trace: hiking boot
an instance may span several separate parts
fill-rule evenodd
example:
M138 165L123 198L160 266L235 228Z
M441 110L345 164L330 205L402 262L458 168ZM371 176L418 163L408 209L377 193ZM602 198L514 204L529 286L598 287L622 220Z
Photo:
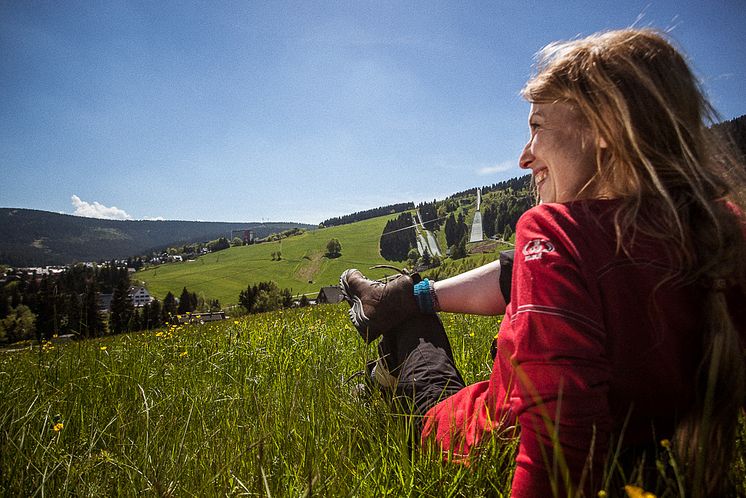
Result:
M357 269L348 269L340 276L340 285L344 298L351 306L349 313L352 322L363 340L369 343L413 315L421 313L414 294L414 284L420 281L419 274L401 274L386 282L375 281L368 279Z

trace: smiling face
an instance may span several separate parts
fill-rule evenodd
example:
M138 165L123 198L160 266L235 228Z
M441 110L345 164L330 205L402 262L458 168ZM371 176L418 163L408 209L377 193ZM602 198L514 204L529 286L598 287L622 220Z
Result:
M531 136L519 159L520 166L525 169L530 169L542 203L563 202L599 196L597 189L590 183L596 171L596 141L580 115L570 104L559 103L532 103L529 118Z

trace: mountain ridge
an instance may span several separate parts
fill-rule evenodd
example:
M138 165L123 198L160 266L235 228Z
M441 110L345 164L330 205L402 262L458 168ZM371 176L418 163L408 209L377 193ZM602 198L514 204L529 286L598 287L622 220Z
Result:
M315 229L315 225L289 222L225 222L170 220L113 220L83 217L67 214L23 208L0 208L0 263L15 266L62 265L78 262L120 259L163 249L168 246L207 241L221 237L230 237L231 230L253 230L257 238L262 238L274 233L293 228Z

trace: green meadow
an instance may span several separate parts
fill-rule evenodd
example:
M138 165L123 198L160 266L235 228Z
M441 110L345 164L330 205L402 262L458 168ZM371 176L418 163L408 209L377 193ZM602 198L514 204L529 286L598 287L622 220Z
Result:
M411 418L394 413L380 393L358 389L359 378L349 377L375 355L374 346L365 346L349 323L345 303L254 315L204 325L172 326L160 330L0 353L0 496L330 496L391 497L507 496L512 478L515 441L493 439L478 452L468 466L453 464L410 444ZM500 318L442 314L457 361L468 383L488 378L490 370L489 347ZM667 450L663 448L656 464L663 477L658 496L687 496L686 491L679 489ZM739 476L740 492L745 492L743 434L732 470ZM627 496L622 487L607 485L604 496ZM623 482L652 489L629 475Z
M410 419L392 413L379 393L364 393L358 387L359 378L348 379L374 355L374 348L365 346L349 323L345 303L255 315L204 325L166 328L162 330L0 353L0 496L314 496L475 496L499 494L508 489L512 471L512 444L493 445L470 467L442 464L439 458L410 451ZM496 318L445 316L457 358L468 381L486 378L490 369L488 347L498 322Z
M379 239L387 220L396 216L391 215L346 225L315 230L279 241L231 248L199 257L195 261L165 264L140 271L134 275L133 281L143 281L150 293L162 300L170 290L178 297L183 286L205 298L218 299L224 306L238 303L238 294L249 285L263 281L274 280L282 288L289 288L296 294L319 292L320 286L337 285L339 277L345 269L357 267L373 278L380 278L387 274L392 274L391 270L368 270L372 265L392 263L383 259L379 253ZM324 256L327 242L336 237L342 244L342 255L331 259ZM273 253L280 251L282 256L280 260L273 260Z

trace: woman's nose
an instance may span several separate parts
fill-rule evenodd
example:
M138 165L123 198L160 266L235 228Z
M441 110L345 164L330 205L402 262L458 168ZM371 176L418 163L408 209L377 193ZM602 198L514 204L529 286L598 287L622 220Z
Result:
M531 152L531 142L528 142L525 146L519 158L519 166L524 169L530 168L531 164L534 160L534 156Z

